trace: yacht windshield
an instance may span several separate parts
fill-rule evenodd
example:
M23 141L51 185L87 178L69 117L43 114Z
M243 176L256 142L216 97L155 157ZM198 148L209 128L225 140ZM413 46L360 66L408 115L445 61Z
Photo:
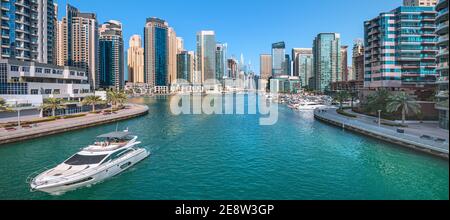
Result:
M101 162L107 155L83 155L77 154L73 156L66 161L65 164L70 165L78 166L79 165L84 165L97 164Z

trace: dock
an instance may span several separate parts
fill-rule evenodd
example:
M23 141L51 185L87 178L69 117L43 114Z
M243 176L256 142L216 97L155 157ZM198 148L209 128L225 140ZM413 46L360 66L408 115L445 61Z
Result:
M39 123L30 128L22 128L10 131L1 128L0 133L0 145L10 143L33 139L42 137L85 128L106 124L129 119L141 116L148 114L149 109L148 106L132 104L128 104L126 109L120 110L113 114L106 115L100 114L89 114L83 117L67 119L63 119L47 122Z
M314 115L315 119L344 129L387 142L397 145L429 154L448 160L449 158L449 144L448 139L443 142L438 142L434 140L429 140L423 139L419 136L406 133L399 133L393 128L387 128L384 126L379 126L374 123L369 123L365 121L340 115L336 113L336 109L324 109L320 110L315 110Z

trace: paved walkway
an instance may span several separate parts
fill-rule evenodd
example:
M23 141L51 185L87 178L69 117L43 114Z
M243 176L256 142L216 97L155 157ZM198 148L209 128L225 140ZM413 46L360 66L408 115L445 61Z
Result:
M5 130L4 128L0 128L0 144L29 139L42 136L73 130L80 128L87 127L110 122L129 118L144 114L148 112L148 107L146 106L130 104L131 105L127 105L127 109L120 110L115 114L106 115L98 114L89 114L85 117L66 119L62 119L48 122L40 123L35 127L29 128L21 128L16 130L10 131Z
M448 157L449 149L449 144L448 131L445 135L442 131L437 132L434 130L439 129L430 124L426 124L421 126L415 124L409 128L400 128L406 131L404 134L398 133L396 127L385 126L383 125L379 126L373 121L377 118L356 114L359 118L353 118L344 116L337 113L335 109L328 109L325 111L316 110L314 114L325 119L339 123L349 127L353 127L365 131L384 137L387 139L395 140L422 148L428 149L446 154ZM432 137L445 139L445 142L438 142L434 140L429 140L421 138L424 133ZM433 127L433 130L428 128Z

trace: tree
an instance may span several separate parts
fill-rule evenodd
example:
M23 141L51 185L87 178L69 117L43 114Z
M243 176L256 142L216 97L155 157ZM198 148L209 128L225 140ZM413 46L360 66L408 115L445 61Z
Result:
M365 108L366 111L370 113L374 113L381 109L382 112L386 112L386 109L387 101L390 96L390 94L388 90L384 89L379 89L377 92L371 95L367 98L367 102Z
M351 107L353 110L354 106L354 102L358 97L358 93L355 91L349 93L351 100Z
M388 101L388 103L386 109L390 113L399 111L401 108L402 116L402 124L405 124L406 117L411 111L415 114L419 114L421 112L420 107L420 106L416 101L415 99L405 92L401 92L396 94L389 97L387 101Z
M6 105L6 101L2 98L0 98L0 112L8 111L12 111L11 108L10 108Z
M95 106L100 103L102 102L102 101L101 97L93 95L92 96L88 96L84 98L83 103L84 104L88 105L92 105L92 111L95 112Z
M343 110L343 102L345 102L348 98L349 100L350 95L347 91L343 90L341 91L337 91L334 96L335 101L339 102L340 104L340 105L339 109Z
M55 117L56 115L56 110L63 107L61 103L62 103L62 101L61 99L53 98L49 98L45 100L44 99L44 103L42 107L43 110L52 110L52 116Z
M116 106L119 103L121 105L126 102L128 98L126 94L124 92L112 89L107 92L107 101L109 104L110 102L112 106Z

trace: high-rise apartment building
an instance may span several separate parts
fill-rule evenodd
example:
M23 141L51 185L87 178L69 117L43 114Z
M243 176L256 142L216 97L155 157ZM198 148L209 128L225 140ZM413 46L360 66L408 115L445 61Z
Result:
M145 83L144 76L144 49L142 46L142 40L140 35L133 35L130 39L129 43L129 47L127 51L128 81L132 83Z
M449 64L448 66L449 58L449 12L448 14L449 0L440 0L436 7L437 14L436 21L437 24L436 33L438 36L438 44L439 50L436 58L437 62L437 66L436 70L438 75L438 87L439 91L437 97L437 102L436 107L439 112L439 121L440 127L449 130Z
M184 50L185 52L184 45L184 39L180 37L178 37L176 38L177 42L176 44L177 48L177 54L179 54L183 52Z
M285 69L284 71L285 75L290 76L291 76L291 62L290 55L286 54L285 55L285 63L284 67Z
M99 41L98 26L96 16L94 13L82 13L76 8L68 4L66 7L66 15L60 23L58 22L57 42L58 52L57 59L58 65L72 66L84 69L88 75L90 86L91 84L91 89L97 89L100 83L98 70L99 64Z
M117 90L123 89L124 85L124 51L122 29L122 24L118 21L111 20L101 25L99 29L99 47L100 57L99 64L100 62L99 71L99 84L101 88L113 88Z
M167 22L161 19L153 17L146 20L146 25L144 31L144 49L145 81L150 87L154 88L156 93L165 93L169 91L170 80L169 75L169 27Z
M227 60L227 64L228 74L230 78L235 79L239 76L239 66L238 62L235 58L231 58Z
M298 73L298 75L300 82L301 87L306 88L304 87L309 87L309 81L310 79L313 75L313 57L312 48L297 48L296 51L296 59L294 63L294 69L296 69Z
M389 12L383 13L371 20L365 22L365 81L364 86L370 88L378 88L380 87L392 89L405 88L415 89L424 87L434 85L437 77L436 70L436 57L437 49L436 44L437 38L435 34L435 21L436 13L433 7L399 7Z
M227 69L227 44L225 43L217 43L216 46L216 59L215 57L216 65L216 79L220 80L221 82L227 75L226 71Z
M55 23L54 25L55 12L53 0L36 0L32 1L22 0L1 0L1 14L0 18L1 34L1 59L7 59L11 58L23 61L35 61L41 63L53 64L54 59L54 37Z
M261 54L260 57L260 73L261 79L263 79L268 80L272 75L272 56L269 54Z
M299 69L298 56L301 50L301 48L293 48L292 50L292 54L291 56L293 64L292 75L295 76L299 76Z
M285 42L278 42L273 44L272 45L272 75L273 77L277 77L285 75L287 75L286 70L286 61L285 46Z
M216 46L215 31L201 31L197 33L197 67L201 74L201 82L203 83L207 80L216 79Z
M364 48L363 41L361 40L356 40L354 46L353 44L352 61L352 65L353 71L352 69L352 74L348 74L350 75L349 80L354 80L363 82L364 80Z
M436 6L435 5L437 4L438 0L404 0L403 3L404 6L424 7Z
M319 33L315 39L313 44L314 68L314 85L312 85L312 89L323 92L331 90L331 83L341 81L341 47L340 34L336 33Z
M176 83L177 75L177 58L178 48L177 43L178 41L175 30L171 27L169 27L168 31L169 51L168 67L169 79L169 83L172 84Z
M341 47L341 75L340 80L343 81L348 81L349 77L348 66L348 46L344 46L346 45L342 46Z

